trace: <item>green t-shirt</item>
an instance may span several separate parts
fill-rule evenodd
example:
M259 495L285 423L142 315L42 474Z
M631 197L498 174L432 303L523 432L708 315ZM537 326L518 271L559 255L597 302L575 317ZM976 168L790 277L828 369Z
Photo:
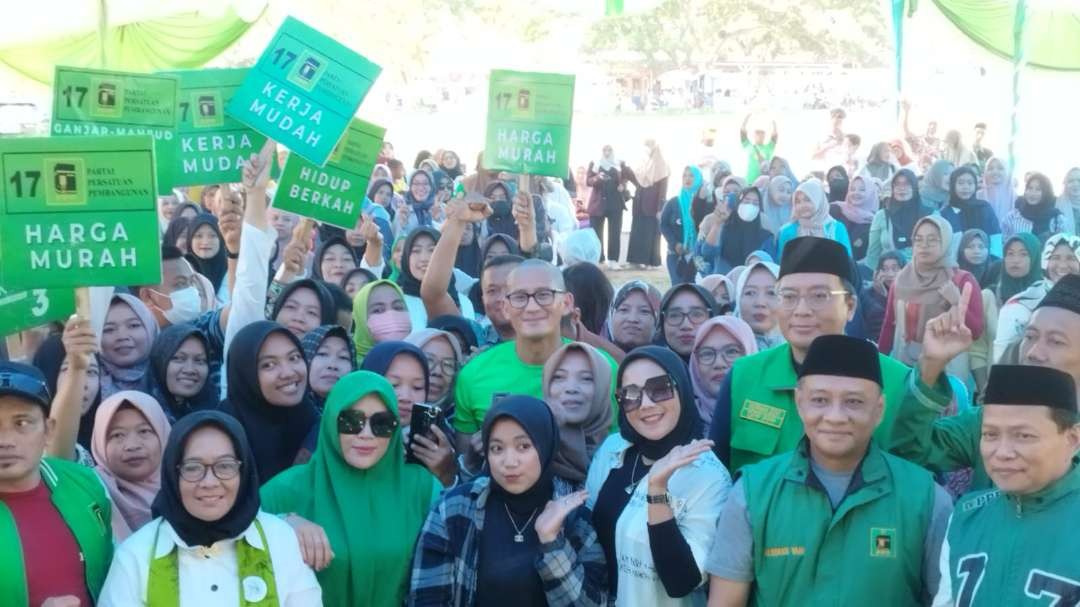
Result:
M742 144L743 150L748 154L748 166L746 174L747 183L751 185L761 175L761 165L770 162L773 156L776 145L776 141L771 139L759 146L754 144L748 139L743 139Z
M543 400L543 365L524 364L517 356L514 341L509 341L495 345L477 356L463 367L458 376L454 390L455 411L453 423L455 430L468 434L475 433L481 429L485 416L495 400L511 394L531 396ZM613 399L616 364L607 352L599 351L612 367L612 385L610 389ZM571 343L565 338L562 343Z

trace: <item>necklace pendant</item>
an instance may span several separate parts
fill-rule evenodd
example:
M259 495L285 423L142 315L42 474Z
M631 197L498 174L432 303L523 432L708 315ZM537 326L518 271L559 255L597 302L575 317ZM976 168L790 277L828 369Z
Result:
M525 539L523 535L524 534L518 533L516 534L515 534L513 539L515 543L524 543Z
M631 495L633 494L636 487L636 484L631 484L627 486L626 485L625 491L627 495Z

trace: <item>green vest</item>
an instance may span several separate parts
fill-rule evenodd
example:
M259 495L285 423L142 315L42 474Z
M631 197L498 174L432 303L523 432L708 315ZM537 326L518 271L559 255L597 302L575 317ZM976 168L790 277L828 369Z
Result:
M954 510L947 537L949 552L949 573L953 601L956 607L1005 606L1015 607L1057 605L1062 607L1080 604L1080 564L1073 527L1080 518L1080 466L1075 465L1066 476L1042 491L1029 496L1011 496L996 490L973 493L961 499Z
M731 424L729 469L733 473L744 466L793 449L804 435L803 427L796 408L794 392L798 378L792 363L790 345L784 344L759 353L736 360L731 373ZM909 367L883 354L879 354L884 387L885 410L883 418L875 433L875 438L887 448L894 418L907 389Z
M41 478L50 492L52 503L71 531L81 551L80 557L84 564L86 585L92 599L96 601L111 563L113 548L111 524L111 504L103 484L92 469L73 462L45 457L40 464ZM28 591L19 532L10 510L0 501L0 566L0 594L4 604L23 605L28 604Z
M809 465L808 444L804 439L795 450L743 468L742 476L753 541L754 582L751 604L759 607L789 605L831 607L841 605L870 605L878 607L921 606L924 587L922 571L925 540L933 511L935 484L928 471L883 451L872 442L841 503L834 512L827 494Z
M252 546L242 537L235 540L240 602L240 607L277 607L279 603L269 546L261 523L255 518L254 523L263 546L261 550ZM176 546L167 554L160 557L155 557L162 521L159 520L151 550L150 566L147 582L147 607L179 607L180 601L179 560L178 555L180 548Z

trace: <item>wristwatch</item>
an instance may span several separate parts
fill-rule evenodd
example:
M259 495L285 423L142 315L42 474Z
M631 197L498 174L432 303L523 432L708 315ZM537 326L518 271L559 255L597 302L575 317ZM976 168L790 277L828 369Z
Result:
M666 493L659 495L655 495L647 494L646 498L647 504L670 504L670 494Z

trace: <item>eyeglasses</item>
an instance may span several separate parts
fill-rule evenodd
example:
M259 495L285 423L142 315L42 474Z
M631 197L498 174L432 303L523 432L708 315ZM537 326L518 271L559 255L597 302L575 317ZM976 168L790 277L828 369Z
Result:
M705 347L698 349L695 353L697 360L706 365L712 365L716 360L718 355L726 363L730 365L736 360L745 355L744 349L736 345L730 345L719 350L709 347Z
M926 238L918 237L913 238L913 244L916 246L931 246L938 245L942 243L942 239L935 237Z
M805 300L808 307L812 310L817 311L822 309L829 305L834 295L847 295L849 291L843 290L813 289L804 295L795 290L782 290L778 293L780 307L788 311L794 310L798 306L800 301Z
M563 293L563 291L552 289L538 289L534 293L530 293L523 291L516 291L509 294L506 298L513 308L520 309L527 307L530 299L534 299L539 307L547 307L553 304L556 294Z
M194 483L200 482L205 479L208 470L212 470L215 477L221 481L230 480L237 477L242 467L242 462L235 459L228 458L219 460L210 465L197 461L188 461L184 462L177 467L180 476L183 480Z
M629 413L641 407L644 394L654 403L661 402L674 398L675 388L672 378L666 376L657 376L646 380L644 387L633 384L620 388L615 392L616 401L625 413Z
M675 327L681 325L686 318L690 319L691 323L701 323L709 318L709 311L703 308L695 307L686 312L678 309L664 312L664 322L669 326Z
M456 359L452 358L439 358L432 356L426 356L427 359L429 370L441 369L442 373L447 376L455 376L459 369Z
M370 424L371 431L374 436L380 438L386 438L391 437L398 426L398 421L394 415L388 412L380 412L368 416L363 412L350 409L346 409L339 414L337 420L337 429L339 434L358 435L362 433L366 425Z

